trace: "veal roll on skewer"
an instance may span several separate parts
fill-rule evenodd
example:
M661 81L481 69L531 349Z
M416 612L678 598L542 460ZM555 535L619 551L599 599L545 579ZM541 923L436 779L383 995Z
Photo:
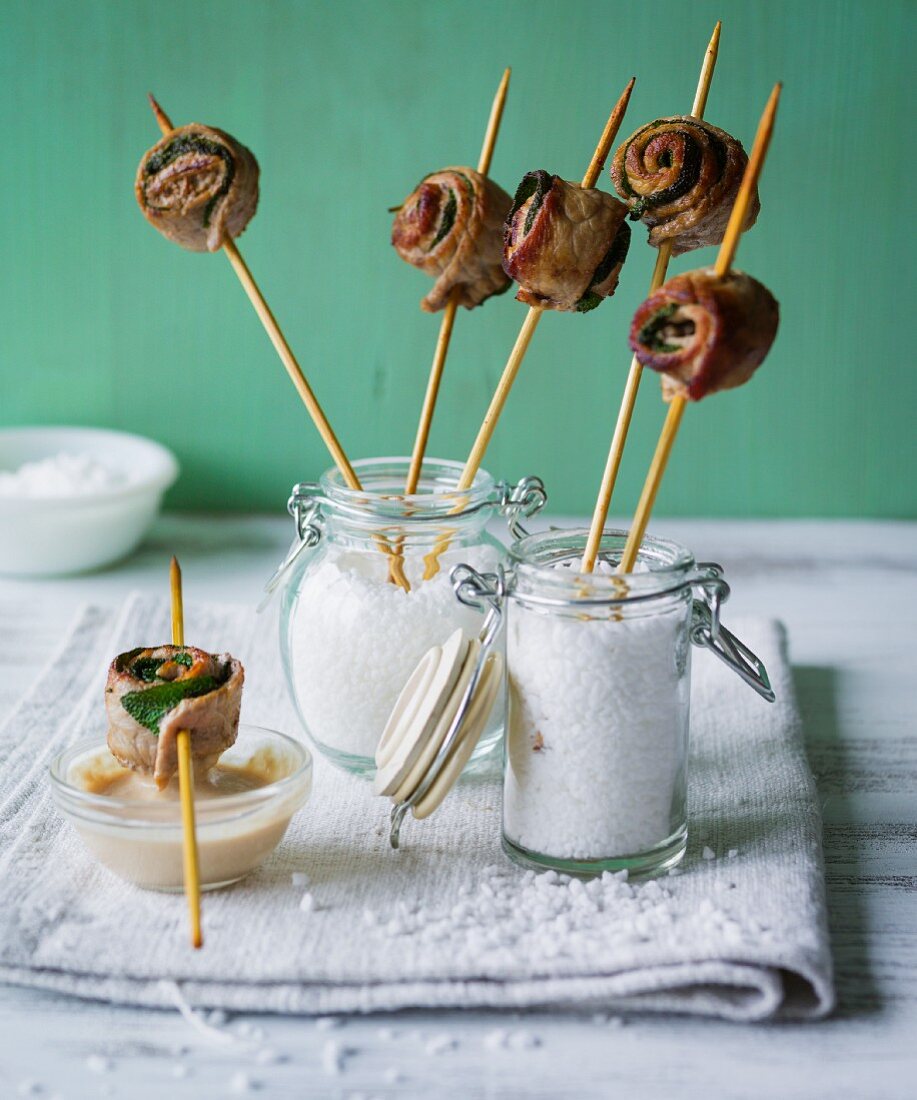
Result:
M628 252L631 233L626 221L627 207L610 195L594 188L586 188L541 170L527 173L518 188L505 228L503 254L503 269L521 285L515 298L530 305L551 310L586 312L593 309L616 290L620 271Z
M443 310L455 290L459 304L471 309L507 289L510 281L502 269L502 240L503 222L512 204L511 197L489 178L466 166L446 168L425 177L400 208L394 220L391 241L399 256L437 280L432 289L421 301L421 308L429 313Z
M765 286L745 273L732 269L720 278L712 267L674 276L642 303L635 313L630 330L630 345L641 364L663 374L662 384L665 400L678 396L695 401L717 391L735 388L748 380L766 356L775 338L779 319L778 303Z
M194 123L173 130L145 153L139 165L135 183L136 198L147 220L167 238L192 251L217 251L229 240L239 236L255 213L258 201L259 167L253 153L222 130Z
M153 648L131 650L116 657L109 668L105 696L109 724L108 743L111 753L124 767L151 774L162 790L177 770L177 736L180 730L190 731L192 759L203 774L212 767L222 753L235 742L238 731L244 674L241 662L227 654L212 655L192 646L165 645Z
M612 181L629 208L631 220L641 220L649 229L649 243L657 248L666 240L672 241L672 254L677 255L722 241L748 159L741 143L722 130L700 119L688 115L658 119L636 131L618 148L610 168ZM744 231L754 224L760 209L756 190L743 223Z

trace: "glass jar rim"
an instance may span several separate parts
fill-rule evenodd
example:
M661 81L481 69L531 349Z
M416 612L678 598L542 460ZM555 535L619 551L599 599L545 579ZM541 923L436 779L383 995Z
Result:
M508 552L512 573L509 596L533 602L622 603L675 593L691 584L696 572L696 562L692 552L674 541L654 536L644 536L637 559L637 566L643 568L625 575L601 572L584 573L578 568L557 569L557 564L582 558L589 538L589 528L555 529L526 536L511 545ZM629 533L626 529L606 529L603 534L598 558L614 566L619 562Z
M358 489L349 488L338 467L331 467L321 475L319 482L322 498L337 513L356 518L379 518L420 522L427 520L459 519L498 503L497 484L492 475L482 469L477 472L470 488L466 490L456 490L465 465L455 460L424 458L417 493L405 494L403 489L412 460L407 455L358 459L352 465L362 487Z

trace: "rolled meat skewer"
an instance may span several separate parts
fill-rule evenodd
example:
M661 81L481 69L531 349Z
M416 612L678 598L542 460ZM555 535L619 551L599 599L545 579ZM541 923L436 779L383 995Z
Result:
M190 250L215 252L243 232L257 208L259 167L253 153L222 130L195 123L174 129L143 155L135 179L135 196L147 220L167 238Z
M741 143L722 130L696 117L685 115L656 120L638 130L617 149L610 168L612 181L629 208L631 220L640 220L649 227L649 244L657 248L666 240L671 241L673 254L677 255L702 247L721 243L748 159ZM743 231L755 224L760 207L756 189L743 222Z
M421 308L429 313L444 309L453 291L457 292L457 303L471 309L507 289L510 282L502 268L502 239L503 223L512 204L511 197L489 178L466 166L449 167L425 177L400 208L394 220L391 241L399 256L437 280L432 289L421 301Z
M192 760L201 772L208 771L227 748L234 744L238 731L244 670L240 662L228 654L213 655L191 646L166 645L147 649L135 649L117 656L109 667L105 697L109 725L108 740L109 750L123 766L152 774L160 789L164 788L178 769L177 737L180 730L190 731Z
M626 221L627 207L610 195L594 188L586 188L541 170L527 173L519 186L505 227L503 257L504 270L521 285L515 298L532 306L561 311L588 312L616 291L620 270L627 256L631 233Z
M717 391L738 387L748 380L766 356L775 338L779 317L778 304L767 288L748 274L731 269L720 278L712 267L674 276L642 303L635 313L630 330L630 345L642 365L662 373L663 396L668 402L678 396L695 402Z

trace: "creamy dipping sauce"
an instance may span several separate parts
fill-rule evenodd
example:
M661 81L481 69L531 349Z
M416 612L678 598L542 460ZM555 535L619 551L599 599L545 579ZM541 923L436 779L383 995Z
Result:
M151 776L120 766L115 760L93 760L84 771L73 776L87 793L108 796L118 800L176 802L181 798L178 777L174 776L161 791ZM276 761L254 759L244 766L235 766L219 763L202 776L195 774L194 791L195 801L229 796L261 788L283 777L285 773Z
M236 743L210 772L195 777L195 809L201 888L212 889L237 881L264 860L280 842L294 813L304 804L311 790L311 766L302 767L305 750L277 734L274 740L252 745L247 752ZM178 891L183 889L183 840L179 786L177 776L161 792L152 777L123 767L104 744L73 759L66 773L67 785L75 794L67 797L64 809L85 844L100 862L124 879L147 889Z

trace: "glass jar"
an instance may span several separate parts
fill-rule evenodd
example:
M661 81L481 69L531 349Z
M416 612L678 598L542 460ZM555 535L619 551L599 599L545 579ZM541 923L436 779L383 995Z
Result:
M373 775L375 751L401 687L430 646L442 644L457 627L476 635L484 618L482 612L456 603L449 577L452 566L462 560L485 572L497 569L505 559L505 549L485 528L497 511L506 516L513 537L518 537L517 518L536 512L546 500L539 480L529 477L513 488L480 471L468 491L455 491L463 467L459 462L426 459L415 495L403 495L409 458L376 458L354 463L361 490L348 489L337 469L328 470L318 482L295 486L289 505L297 526L297 538L274 581L285 580L281 614L281 650L289 689L303 727L314 747L335 764L356 774ZM477 749L474 761L491 752L502 734L505 713L497 707Z
M769 701L774 697L761 661L719 623L719 607L729 590L717 565L696 562L689 551L673 542L646 537L633 573L621 577L614 572L626 542L627 531L606 531L595 573L586 576L579 571L589 531L553 531L520 539L510 548L508 571L493 578L456 569L456 597L464 604L487 602L504 620L509 704L504 761L503 846L510 858L526 866L583 875L625 869L637 873L659 872L680 862L686 847L686 770L689 720L691 643L709 648Z

